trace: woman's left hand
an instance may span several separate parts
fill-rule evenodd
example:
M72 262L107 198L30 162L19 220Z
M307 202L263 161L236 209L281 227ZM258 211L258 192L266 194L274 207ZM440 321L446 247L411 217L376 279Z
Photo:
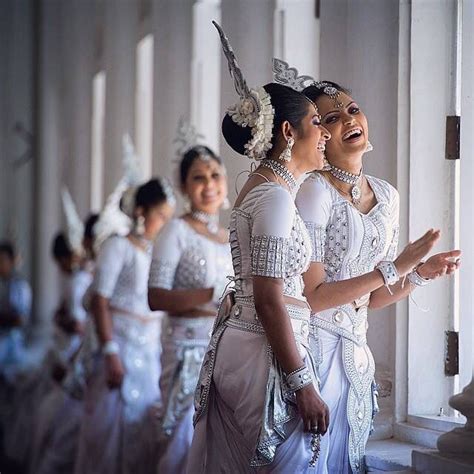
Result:
M453 251L439 253L432 256L424 263L417 268L417 271L421 277L432 280L445 275L451 275L459 268L461 252L460 250L451 250Z

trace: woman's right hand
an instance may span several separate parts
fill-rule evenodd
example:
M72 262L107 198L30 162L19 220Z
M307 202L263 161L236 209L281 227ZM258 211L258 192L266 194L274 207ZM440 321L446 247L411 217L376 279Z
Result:
M394 261L396 267L401 278L402 277L408 274L413 268L417 266L424 257L429 253L440 237L440 230L429 229L422 237L415 241L408 244Z
M107 385L112 389L118 388L121 386L125 372L125 371L120 358L118 354L109 354L105 356L106 376Z
M302 419L305 432L309 432L324 435L328 429L329 423L329 410L327 406L321 398L312 384L309 384L297 391L296 392L296 402L300 415Z

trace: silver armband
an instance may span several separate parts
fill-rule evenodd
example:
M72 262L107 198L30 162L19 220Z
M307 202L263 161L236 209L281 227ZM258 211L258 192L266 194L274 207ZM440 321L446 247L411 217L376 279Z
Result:
M291 391L295 392L312 383L312 375L308 368L305 365L300 368L292 372L286 376L286 382L288 387Z
M410 283L417 287L421 287L426 285L432 281L423 277L419 274L417 268L414 269L414 270L407 275L407 278Z
M105 355L112 355L117 354L121 351L120 350L119 344L115 341L111 340L108 340L102 347L102 354Z
M400 278L400 276L394 262L388 261L382 261L377 264L376 269L380 271L384 280L385 286L388 288L398 282Z

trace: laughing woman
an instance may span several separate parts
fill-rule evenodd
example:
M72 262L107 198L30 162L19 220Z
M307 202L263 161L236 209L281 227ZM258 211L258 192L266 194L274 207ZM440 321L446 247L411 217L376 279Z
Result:
M159 451L158 472L162 474L183 473L193 432L192 420L194 412L193 398L203 357L208 344L220 297L228 281L227 276L232 274L232 268L228 232L219 225L219 212L227 196L227 177L220 159L207 147L195 146L185 153L180 163L179 170L181 191L190 205L190 211L179 218L173 219L163 231L155 245L149 281L149 301L151 309L167 311L167 317L164 324L162 340L162 374L160 380L162 407L159 414Z
M304 94L316 103L321 113L323 125L330 131L332 137L326 148L326 171L313 173L303 184L297 196L296 204L311 236L314 260L304 278L306 295L313 311L311 337L313 354L318 365L318 374L321 380L321 395L328 405L332 422L328 434L323 440L317 473L364 473L364 458L365 446L371 429L373 414L377 409L374 386L375 364L366 339L368 325L367 318L368 309L385 307L408 296L414 289L444 275L453 273L459 266L459 250L432 255L424 264L422 260L439 238L439 231L429 230L422 238L410 244L397 256L399 221L399 193L387 182L364 173L362 163L364 153L369 149L367 120L363 112L347 90L334 83L318 82L304 89Z
M296 473L309 472L315 463L318 435L325 432L328 420L326 407L318 395L315 371L308 345L310 309L303 295L302 274L310 263L311 246L308 233L294 206L294 194L298 178L304 173L322 166L324 143L330 136L321 124L316 106L303 95L285 86L270 83L257 89L248 89L226 36L219 30L240 101L229 109L223 120L223 135L229 145L239 154L257 160L259 164L241 190L231 215L230 236L235 277L235 293L222 304L203 366L196 395L196 419L195 432L188 462L188 473Z

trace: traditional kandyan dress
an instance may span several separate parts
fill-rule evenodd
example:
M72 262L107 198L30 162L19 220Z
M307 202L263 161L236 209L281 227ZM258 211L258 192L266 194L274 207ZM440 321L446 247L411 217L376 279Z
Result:
M321 383L321 396L330 409L330 423L328 433L322 438L321 453L318 464L318 473L364 473L364 455L366 443L371 430L373 417L377 409L374 380L375 366L372 354L367 344L367 314L370 297L369 293L353 302L325 310L312 315L311 337L312 349ZM310 234L313 247L313 261L324 263L327 283L354 278L374 270L375 266L382 260L393 260L397 253L399 224L398 219L399 198L397 192L388 182L366 175L378 203L366 214L361 213L349 202L319 173L313 173L302 185L296 199L297 206Z
M162 340L162 374L160 380L160 386L162 397L162 407L158 414L158 426L160 446L158 469L159 474L179 474L185 471L187 456L193 435L194 396L202 361L207 347L217 311L218 299L198 309L213 312L215 316L188 317L167 315L164 322ZM220 243L201 235L182 219L177 218L170 221L160 234L155 244L148 287L175 290L206 288L215 288L214 294L219 299L228 281L227 276L232 274L232 262L229 243Z
M30 472L37 474L60 473L72 473L76 454L80 422L82 417L82 405L81 401L71 396L60 383L53 383L51 388L40 403L35 420L33 451L30 461ZM80 269L63 278L62 300L65 311L71 318L84 325L86 321L87 315L82 303L83 298L92 281L92 274L87 271ZM74 357L80 347L82 340L82 336L78 334L68 334L63 329L56 327L53 339L53 346L46 367L59 362L68 371L72 370Z
M253 294L253 277L258 276L283 279L283 294L304 302L302 274L310 265L311 245L308 233L295 207L293 198L287 189L272 181L257 186L248 192L239 206L231 212L230 239L235 277L235 293L225 299L228 304L221 305L209 347L204 360L196 396L195 432L188 462L188 473L242 473L253 472L292 473L310 472L309 463L311 459L311 435L304 433L301 419L295 404L295 395L287 387L284 374L269 344L255 308ZM315 370L309 349L310 307L286 304L297 346L317 386Z
M98 354L95 372L89 377L84 400L84 415L80 431L78 453L75 473L79 474L140 473L153 472L153 452L151 448L149 424L151 406L159 399L158 383L160 372L158 355L159 345L160 317L150 311L147 300L147 282L152 253L138 248L127 237L113 236L103 243L98 258L92 289L97 294L108 299L113 325L112 338L119 344L119 353L125 372L121 388L111 389L107 386L104 356Z
M3 448L8 457L20 462L24 460L28 449L28 442L31 438L28 434L32 416L24 411L23 401L29 400L30 386L29 382L30 376L29 372L33 369L33 361L25 345L25 330L29 322L31 310L32 294L29 283L17 274L13 274L9 279L0 279L0 309L11 308L21 317L22 327L17 327L0 329L0 427L3 437Z

